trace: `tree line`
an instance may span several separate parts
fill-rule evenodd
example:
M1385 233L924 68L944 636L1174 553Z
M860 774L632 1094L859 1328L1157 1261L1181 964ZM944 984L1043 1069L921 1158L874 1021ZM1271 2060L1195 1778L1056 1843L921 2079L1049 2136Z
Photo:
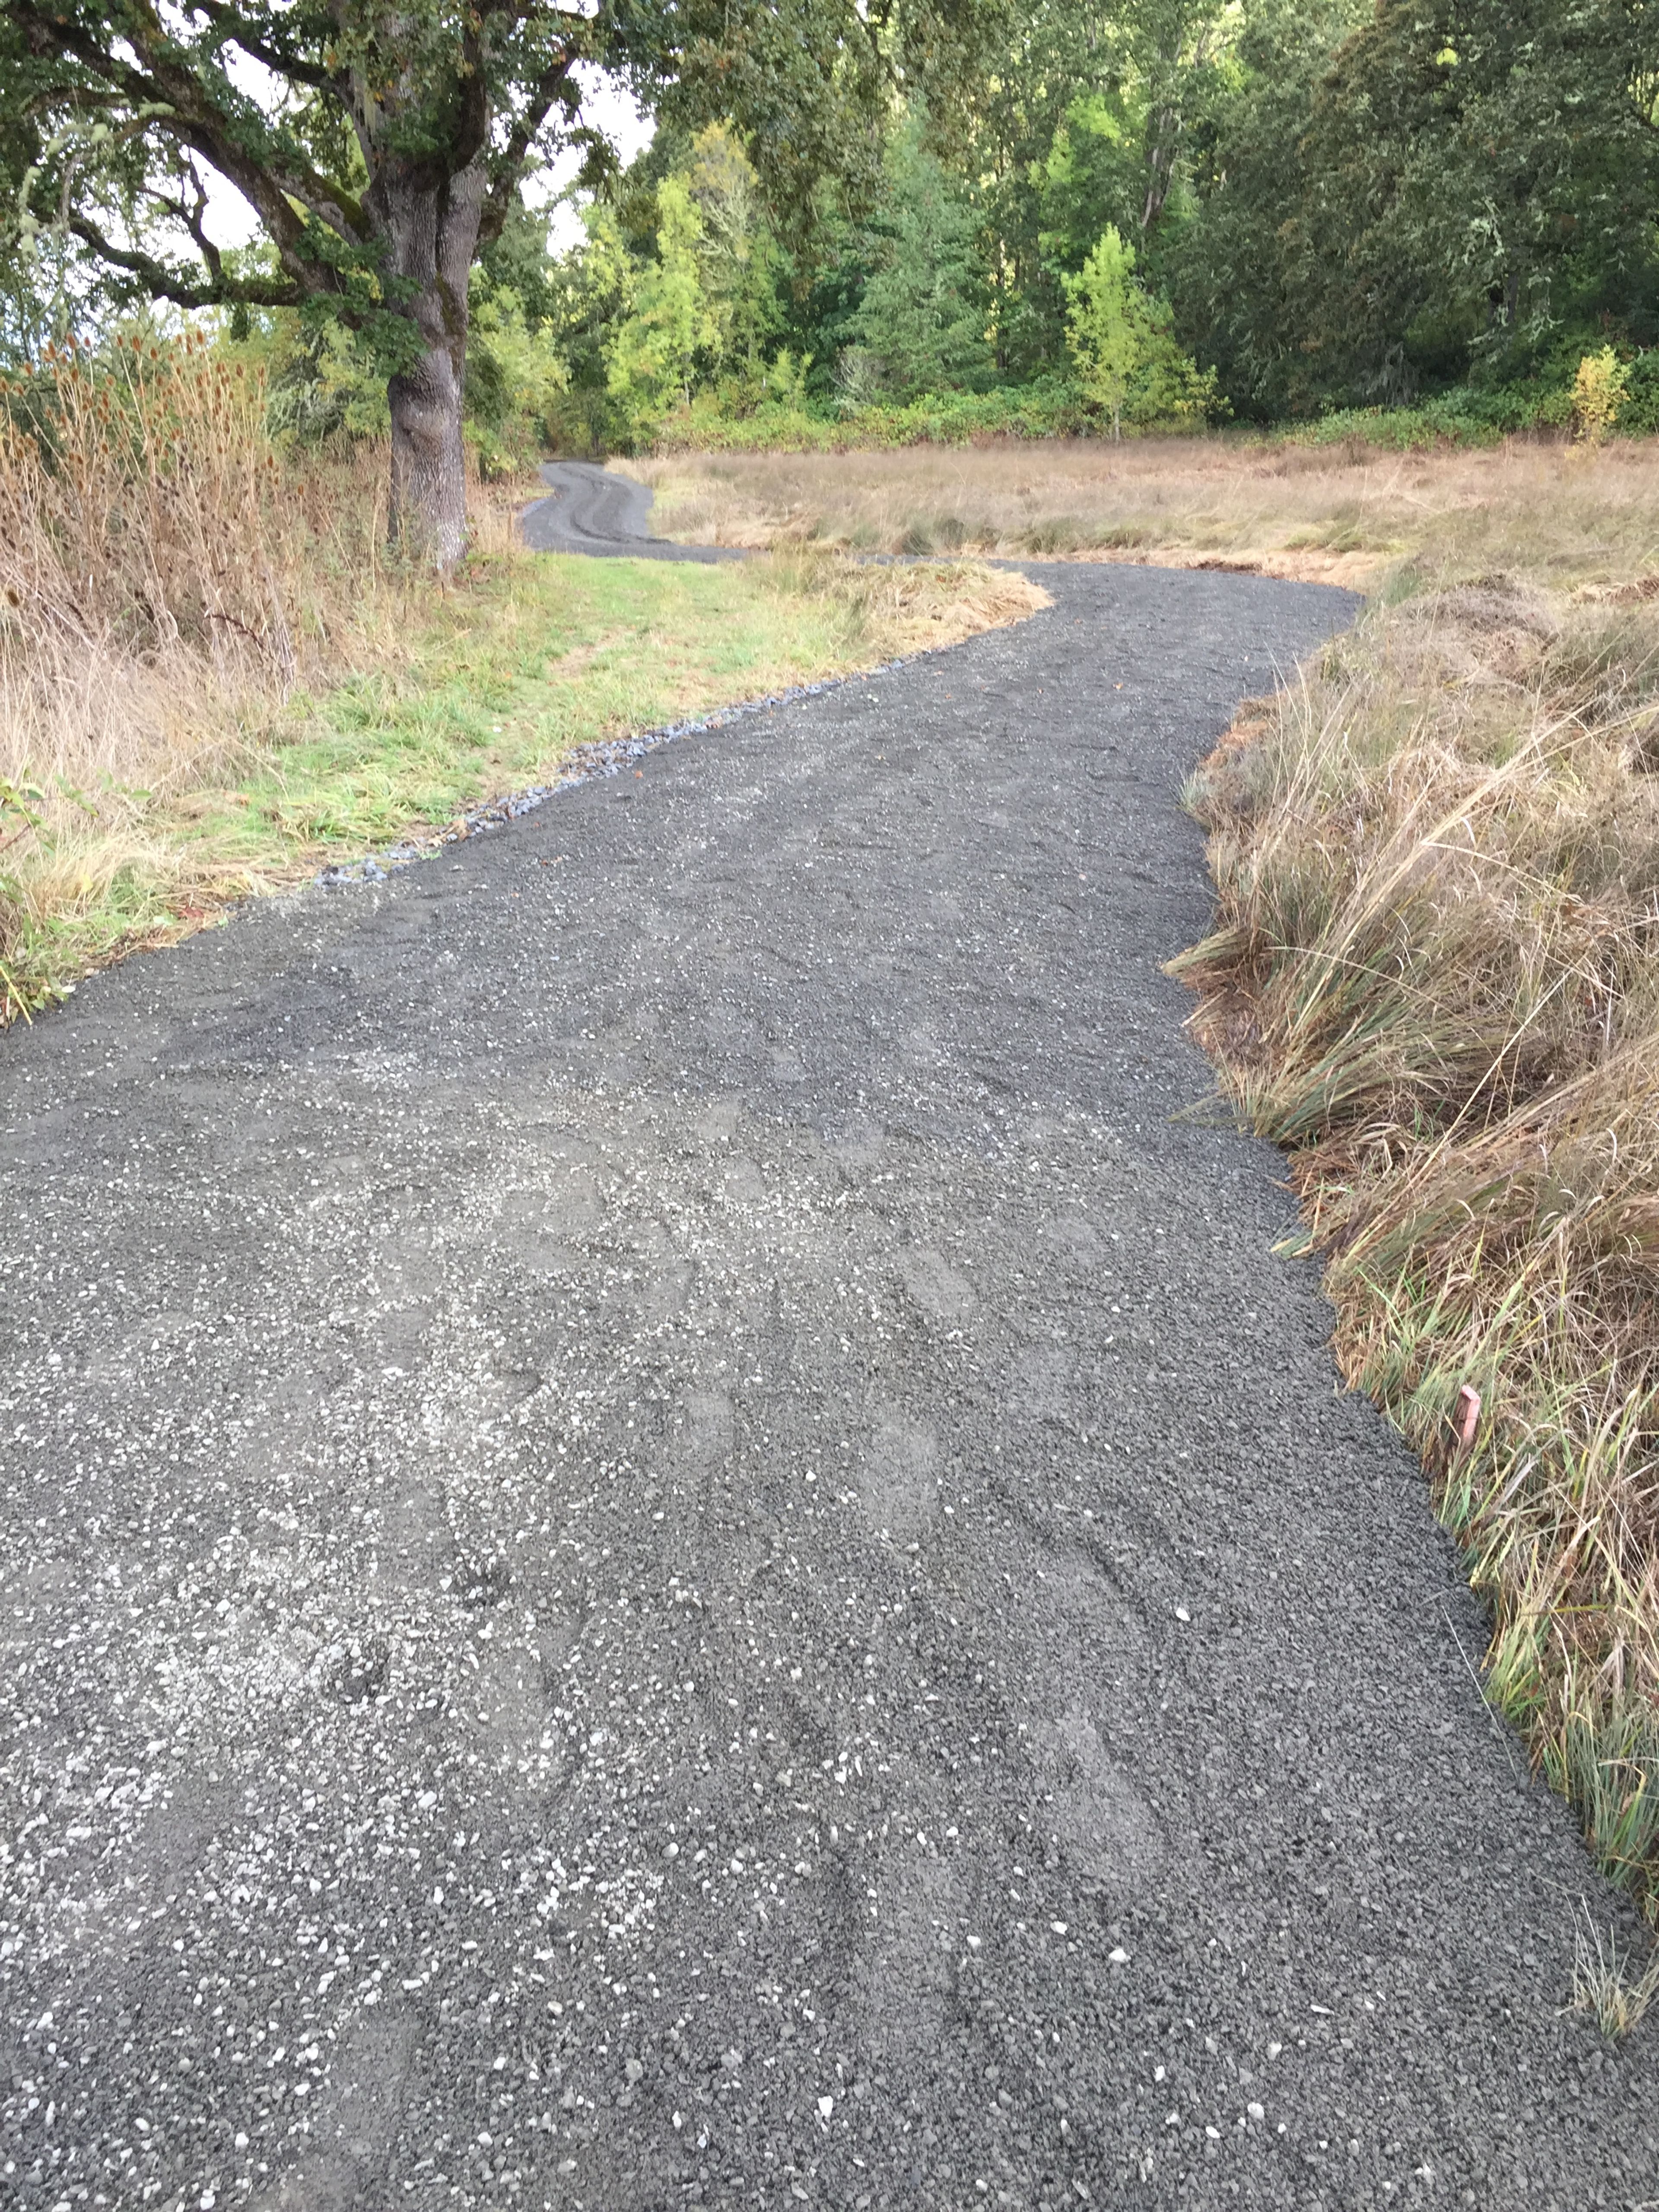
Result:
M799 234L778 225L738 145L665 132L590 218L586 244L561 263L551 314L596 431L626 439L672 401L724 392L728 407L759 404L773 363L820 406L1091 383L1098 408L1141 422L1225 416L1267 422L1454 394L1473 418L1500 428L1563 418L1580 361L1608 346L1634 360L1659 338L1659 14L1630 0L1041 0L1008 21L994 67L890 112L877 194L856 206L829 180ZM1108 409L1100 398L1100 315L1134 325ZM1643 372L1632 394L1659 416ZM684 306L671 336L670 291Z
M1584 358L1601 359L1627 426L1659 427L1659 15L1644 0L604 0L581 12L528 0L408 0L393 14L351 0L184 0L164 17L140 0L0 0L0 185L16 248L0 273L0 346L22 358L66 318L94 325L144 300L218 311L242 340L270 351L278 402L297 429L386 424L404 507L453 546L464 413L485 456L542 434L592 450L927 406L987 427L1122 429L1435 404L1493 428L1565 420ZM650 149L622 171L583 112L590 64L621 76L657 120ZM535 177L560 147L583 154L580 242L550 252ZM232 182L259 212L266 243L240 255L216 251L204 220L207 169Z

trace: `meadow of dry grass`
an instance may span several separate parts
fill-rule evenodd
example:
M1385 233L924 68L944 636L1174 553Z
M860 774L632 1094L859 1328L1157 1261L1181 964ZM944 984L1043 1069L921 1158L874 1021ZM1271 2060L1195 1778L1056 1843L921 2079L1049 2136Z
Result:
M96 364L65 355L43 375L0 387L0 1022L32 1011L99 961L180 934L239 898L441 825L477 799L541 779L574 746L955 639L1030 611L1042 595L1024 580L959 562L884 570L803 547L735 568L556 559L524 553L514 531L513 489L472 488L473 551L461 574L443 582L386 554L383 452L278 456L270 445L258 382L194 343L125 346Z
M50 376L3 386L11 418L0 417L0 706L7 773L27 768L51 786L160 782L196 772L204 750L240 733L248 710L331 668L389 648L409 580L384 562L380 467L363 458L284 471L264 434L263 395L255 380L190 343L118 346L112 363L88 364L66 354Z
M1654 444L1613 443L1597 448L1513 440L1500 447L1399 454L1369 447L1192 438L1052 441L817 454L676 455L618 464L657 490L656 527L678 540L761 546L808 541L865 551L1100 558L1243 568L1372 590L1400 563L1415 558L1471 574L1516 568L1547 580L1616 580L1659 558L1659 514L1653 499Z

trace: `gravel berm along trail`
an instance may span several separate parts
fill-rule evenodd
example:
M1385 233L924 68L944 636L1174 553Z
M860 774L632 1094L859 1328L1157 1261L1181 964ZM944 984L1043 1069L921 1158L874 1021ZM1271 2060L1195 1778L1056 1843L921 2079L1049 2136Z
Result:
M1571 1825L1480 1702L1481 1623L1407 1455L1335 1381L1314 1272L1270 1253L1292 1218L1271 1149L1174 1115L1208 1087L1162 960L1204 930L1211 907L1200 841L1174 793L1233 707L1352 616L1340 595L1250 577L1070 565L1037 570L1056 604L1025 625L676 744L380 884L308 893L87 983L68 1009L0 1041L5 1571L3 2176L6 2207L1634 2207L1659 2191L1659 2108L1650 2039L1613 2049L1565 2004L1578 1898L1616 1921Z

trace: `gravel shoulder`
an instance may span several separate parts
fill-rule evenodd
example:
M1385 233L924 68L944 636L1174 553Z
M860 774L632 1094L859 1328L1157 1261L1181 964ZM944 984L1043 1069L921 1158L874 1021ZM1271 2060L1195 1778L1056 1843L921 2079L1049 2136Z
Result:
M380 884L313 890L88 981L63 1013L0 1037L0 1417L6 1666L0 1673L0 2203L283 2208L785 2206L1639 2207L1659 2193L1659 2083L1650 2037L1613 2049L1565 2005L1578 1899L1617 1922L1571 1828L1479 1696L1482 1623L1407 1453L1335 1379L1314 1273L1271 1254L1293 1215L1270 1148L1176 1113L1209 1089L1162 961L1203 933L1211 908L1200 842L1173 793L1231 714L1353 613L1344 594L1258 578L1058 564L1035 570L1055 604L1027 623L680 742Z

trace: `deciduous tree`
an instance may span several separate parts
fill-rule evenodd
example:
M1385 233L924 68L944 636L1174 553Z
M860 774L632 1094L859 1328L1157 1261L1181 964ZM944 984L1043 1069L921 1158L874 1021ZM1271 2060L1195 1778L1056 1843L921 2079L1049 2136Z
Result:
M1068 335L1080 386L1109 415L1114 440L1121 437L1123 405L1146 348L1146 333L1143 297L1134 282L1135 255L1115 227L1108 225L1079 274L1066 281L1070 305Z
M971 46L986 0L0 0L0 151L17 171L21 234L72 241L106 289L193 307L297 306L364 333L389 378L394 526L444 565L458 557L466 534L461 418L471 266L501 232L525 173L558 143L605 151L581 118L583 61L620 70L647 101L686 122L727 115L753 147L781 203L806 198L823 174L879 159L878 98L914 36L923 55ZM268 268L240 270L214 246L207 220L209 171L236 187L257 214L272 250Z
M1064 280L1070 305L1068 337L1079 386L1109 416L1113 439L1119 439L1125 419L1139 428L1199 422L1218 404L1214 372L1200 372L1176 343L1168 301L1148 293L1136 279L1136 253L1114 226L1108 225L1079 273Z

